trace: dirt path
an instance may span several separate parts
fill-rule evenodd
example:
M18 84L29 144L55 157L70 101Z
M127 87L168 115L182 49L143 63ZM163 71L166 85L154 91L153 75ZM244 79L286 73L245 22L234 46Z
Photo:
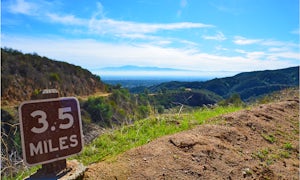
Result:
M299 163L298 159L299 149L299 101L296 97L295 99L264 105L260 105L250 110L245 110L227 115L218 117L219 124L213 123L209 125L205 125L199 126L191 130L160 138L145 145L131 150L119 156L115 159L90 165L85 174L84 179L298 179L298 173Z
M97 92L91 95L83 96L79 96L77 97L83 100L88 100L89 97L106 97L111 95L111 93L101 92Z

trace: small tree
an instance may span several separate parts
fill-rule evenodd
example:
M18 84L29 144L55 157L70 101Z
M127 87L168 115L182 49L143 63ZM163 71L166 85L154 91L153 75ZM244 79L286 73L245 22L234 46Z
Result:
M237 106L242 106L244 103L241 99L240 95L237 93L232 94L229 98L228 98L224 100L220 101L222 102L217 103L222 106L226 106L230 105Z
M164 106L160 105L157 107L157 111L159 114L163 114L165 109L164 110Z
M112 107L109 103L105 102L103 98L101 97L97 97L99 98L89 98L87 102L86 102L84 106L86 110L91 116L92 121L100 124L104 126L111 126L111 124L110 124L113 113L113 111Z

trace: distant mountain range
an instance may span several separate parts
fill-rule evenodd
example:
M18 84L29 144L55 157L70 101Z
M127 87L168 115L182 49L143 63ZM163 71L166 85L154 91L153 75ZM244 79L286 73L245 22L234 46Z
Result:
M107 71L159 71L157 72L166 71L187 71L189 70L182 69L166 68L144 66L139 66L129 65L125 65L127 66L113 67L109 67L101 68L98 70Z
M162 80L160 79L169 80L205 80L212 79L216 77L226 77L235 75L240 72L232 71L202 71L186 69L168 68L157 67L151 66L142 66L128 65L117 67L108 67L92 69L90 70L95 74L99 75L105 80Z
M224 98L227 98L234 93L239 94L243 100L247 100L253 98L279 90L290 87L295 87L299 86L299 66L289 68L274 70L257 71L240 73L236 75L231 77L221 78L217 78L203 82L198 81L192 82L181 82L177 81L167 82L152 86L146 88L151 92L155 93L164 90L176 90L184 88L195 90L206 90ZM130 92L138 93L144 91L144 88L140 87L132 88Z

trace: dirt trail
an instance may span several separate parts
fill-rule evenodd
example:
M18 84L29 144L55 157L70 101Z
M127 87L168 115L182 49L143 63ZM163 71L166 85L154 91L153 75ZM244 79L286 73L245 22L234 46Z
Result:
M84 179L298 179L298 171L299 163L298 159L299 149L299 101L297 97L293 99L264 105L223 116L217 118L218 124L214 123L206 125L199 126L191 130L160 138L145 145L126 152L113 160L100 162L89 166L85 174Z
M97 92L91 95L82 96L78 96L79 99L84 100L88 100L89 97L107 97L111 95L111 93L101 92Z

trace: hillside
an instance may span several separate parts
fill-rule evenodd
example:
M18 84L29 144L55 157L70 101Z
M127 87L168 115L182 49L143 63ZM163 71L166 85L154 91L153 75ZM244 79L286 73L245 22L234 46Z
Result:
M1 50L1 103L5 105L6 103L18 102L31 99L31 95L37 94L40 90L48 88L56 88L61 94L61 96L72 96L89 95L99 91L105 92L105 86L98 76L92 74L88 71L78 66L72 65L65 62L54 61L45 57L42 57L36 54L24 54L18 51L11 49L5 48Z
M274 102L269 104L264 104L245 110L221 116L210 120L207 124L198 126L194 129L171 135L165 136L150 142L145 145L130 150L112 159L108 159L101 162L90 165L84 175L84 179L298 179L299 175L298 169L299 165L298 155L299 151L299 98L297 89L290 98L282 99L278 102ZM285 94L290 93L284 91Z
M200 90L196 89L196 90L185 89L181 88L182 89L157 93L155 94L150 94L149 98L151 99L153 103L151 104L155 107L161 107L161 106L168 109L181 105L185 105L194 107L197 106L212 105L222 100L222 97L217 95L214 93L210 91L204 90Z
M241 73L236 75L232 77L222 78L218 78L211 80L203 82L175 82L177 81L163 83L158 85L153 86L148 88L150 92L157 92L163 90L174 90L182 88L199 89L204 89L212 92L224 98L227 98L234 93L238 93L243 100L249 100L249 98L255 98L264 94L283 89L289 87L299 86L299 67L292 67L290 68L275 70L258 71Z

